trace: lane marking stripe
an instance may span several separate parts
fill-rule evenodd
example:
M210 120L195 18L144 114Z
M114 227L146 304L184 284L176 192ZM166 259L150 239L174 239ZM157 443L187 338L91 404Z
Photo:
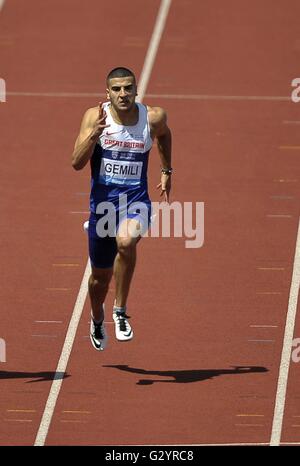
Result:
M54 267L79 267L80 264L76 263L64 263L58 264L60 263L55 263L51 265Z
M37 320L33 322L37 323L63 323L63 321L47 321L46 321Z
M8 409L5 411L10 412L21 412L32 413L36 412L36 410L22 409Z
M235 424L235 426L248 427L261 427L265 425L261 424L249 424L237 423L239 424Z
M83 420L60 420L60 422L65 423L87 423L87 421Z
M271 199L282 200L291 200L295 198L293 196L285 195L271 195L270 197Z
M73 214L83 214L87 215L91 213L88 211L71 211L68 213Z
M71 290L71 288L46 288L47 291L67 291Z
M279 267L257 267L258 270L272 270L281 271L285 270L285 268Z
M177 100L200 100L204 101L208 100L215 101L274 101L283 102L290 101L290 97L278 96L260 96L238 95L215 95L183 94L154 94L148 93L145 98ZM97 92L84 92L80 93L68 92L42 92L20 91L12 91L5 93L9 96L32 97L58 97L56 98L65 97L71 98L92 97L106 97L106 94ZM138 92L141 96L141 91Z
M55 335L39 334L33 334L30 336L34 337L49 338L56 338L59 336Z
M247 341L252 342L275 342L275 340L258 339L250 339Z
M300 281L300 219L299 221L295 252L291 285L290 290L287 315L282 351L279 373L273 420L271 437L269 445L276 446L280 444L286 396L288 378L292 347L296 318L297 306Z
M143 99L146 90L148 86L149 81L160 42L162 34L164 30L168 14L171 4L171 0L163 0L160 4L160 6L154 28L145 59L139 82L138 93L141 97L140 98ZM139 100L139 96L137 100Z
M43 446L47 436L49 428L63 380L62 373L65 373L67 365L74 341L77 329L87 295L87 283L90 272L90 265L88 260L79 291L73 311L64 343L59 361L56 370L42 417L34 444L36 446Z
M62 413L81 414L91 414L91 412L89 411L72 410L71 410L66 410L62 411Z
M273 179L274 182L287 183L296 182L299 180L295 179Z
M284 214L267 214L267 217L272 218L292 218L292 215Z
M28 422L32 422L32 420L30 419L6 419L8 418L4 419L4 421L11 422L24 422L24 423Z
M276 325L250 325L251 328L278 328L278 326Z
M83 277L68 329L56 371L50 390L46 404L34 444L36 446L44 446L55 408L57 399L60 391L63 379L60 375L65 372L73 345L75 338L77 329L81 316L85 302L88 290L88 280L91 270L89 258L88 259ZM171 4L171 0L161 0L160 8L157 15L151 40L148 49L144 66L140 78L143 84L139 91L139 101L142 102L146 88L146 84L148 83L154 61L159 44L159 40L162 34L168 12ZM152 44L152 40L155 40L155 49ZM160 16L163 15L163 22ZM157 22L160 25L158 29ZM143 76L147 73L149 76Z

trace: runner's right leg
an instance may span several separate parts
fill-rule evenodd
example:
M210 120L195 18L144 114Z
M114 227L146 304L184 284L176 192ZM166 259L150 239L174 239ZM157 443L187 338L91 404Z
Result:
M104 322L104 301L108 290L109 284L112 274L112 268L108 269L98 269L92 266L92 273L89 279L89 293L92 309L91 313L90 334L90 339L94 348L99 351L103 351L107 344L107 335Z
M102 237L97 234L97 226L98 216L91 214L90 216L88 229L89 249L89 254L92 271L88 285L92 311L91 312L90 339L92 344L96 350L101 351L106 347L107 341L107 336L104 321L104 303L108 290L109 285L113 272L113 265L117 249L116 241L114 237Z
M104 301L108 291L109 285L113 272L113 268L103 269L96 268L92 264L92 272L88 284L89 293L91 304L92 312L92 316L96 322L100 322L104 319L103 306Z

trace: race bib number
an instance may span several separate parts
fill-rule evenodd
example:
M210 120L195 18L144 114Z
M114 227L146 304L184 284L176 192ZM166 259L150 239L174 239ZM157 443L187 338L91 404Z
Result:
M99 180L101 184L110 185L108 184L129 185L139 185L141 178L143 162L137 162L114 160L110 159L102 158L101 163Z

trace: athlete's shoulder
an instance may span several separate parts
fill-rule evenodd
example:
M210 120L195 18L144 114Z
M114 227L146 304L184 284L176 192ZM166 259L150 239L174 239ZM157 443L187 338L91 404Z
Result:
M167 120L167 114L165 110L163 108L159 107L153 107L147 106L149 122L154 126L160 125L161 124L165 124Z
M99 114L99 107L97 106L93 107L91 107L86 110L84 114L84 117L89 118L93 118Z
M163 135L167 132L169 131L167 124L167 114L165 110L163 108L159 107L147 107L148 109L148 118L151 131L152 135L158 137L162 136Z
M93 126L99 114L99 108L97 107L90 107L92 108L88 108L85 112L82 119L82 129L88 128Z

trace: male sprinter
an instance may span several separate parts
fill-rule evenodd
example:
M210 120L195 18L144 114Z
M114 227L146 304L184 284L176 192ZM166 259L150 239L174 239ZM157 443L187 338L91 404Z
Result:
M126 310L127 299L136 261L136 246L142 234L148 227L151 214L151 202L148 195L147 184L147 173L148 157L155 136L161 161L161 170L160 193L168 203L171 184L171 132L167 125L166 111L159 107L149 107L136 102L137 86L133 72L126 68L119 67L114 69L108 74L106 84L107 102L87 110L83 118L79 134L76 141L72 157L72 165L76 171L83 169L90 160L91 167L91 182L90 213L88 233L89 241L89 253L92 271L89 281L89 294L91 302L91 317L90 338L95 349L101 350L105 349L107 337L104 325L104 303L112 275L114 275L116 286L116 293L113 311L116 338L121 341L132 340L133 331L127 319ZM111 212L111 204L115 210L108 216L107 211Z

